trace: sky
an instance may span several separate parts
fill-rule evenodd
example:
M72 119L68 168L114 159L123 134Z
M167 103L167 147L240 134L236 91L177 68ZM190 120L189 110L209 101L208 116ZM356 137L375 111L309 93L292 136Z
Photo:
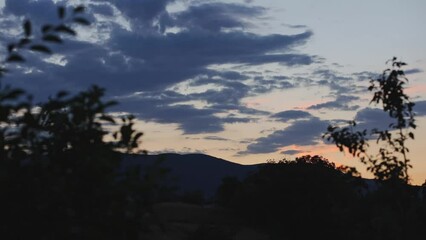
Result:
M422 184L426 178L426 163L424 145L426 141L426 45L426 31L422 30L426 19L426 0L330 0L326 1L304 0L216 0L88 0L84 1L38 0L0 0L1 43L7 43L19 36L22 22L27 17L37 25L56 21L56 4L78 5L82 3L87 6L87 17L93 24L89 27L77 27L78 37L66 39L63 45L53 47L55 54L50 56L27 54L28 63L13 71L2 80L6 83L27 89L39 102L63 89L73 92L83 91L94 83L107 89L107 98L116 100L121 103L110 110L113 115L133 114L138 118L137 126L144 134L142 147L150 153L172 152L181 153L203 153L243 164L261 163L270 160L290 159L307 154L324 156L338 165L354 166L366 177L371 177L359 160L339 151L335 146L321 138L328 125L355 119L365 127L377 126L389 121L377 107L368 103L372 96L367 90L371 78L377 78L386 67L386 61L394 56L409 64L405 69L409 83L407 92L416 104L415 109L418 127L415 132L416 140L408 143L413 167L409 172L414 184ZM4 56L5 48L0 53Z

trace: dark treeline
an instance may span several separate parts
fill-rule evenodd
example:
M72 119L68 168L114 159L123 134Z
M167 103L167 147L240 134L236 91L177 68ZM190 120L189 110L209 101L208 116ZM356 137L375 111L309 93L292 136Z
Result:
M416 187L400 182L379 181L362 179L351 169L338 167L319 156L304 156L292 161L286 160L264 164L260 169L242 181L232 178L224 179L217 195L217 202L224 207L232 209L245 219L248 224L269 234L274 239L413 239L426 237L426 195L425 188Z

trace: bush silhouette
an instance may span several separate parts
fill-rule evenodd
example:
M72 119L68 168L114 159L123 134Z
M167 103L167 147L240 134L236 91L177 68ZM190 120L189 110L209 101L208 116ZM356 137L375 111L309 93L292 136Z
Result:
M350 174L344 172L322 157L306 155L293 161L285 160L267 163L260 167L258 171L246 178L236 190L230 203L224 206L231 206L253 225L259 227L277 238L284 237L291 239L305 239L309 237L324 237L328 239L338 233L343 227L339 218L345 218L344 212L351 208L358 197L357 190L357 178ZM309 226L309 232L304 228ZM225 184L221 187L225 190Z
M361 179L355 169L335 165L323 157L307 155L291 160L272 161L262 165L258 170L241 182L225 178L218 192L217 203L223 206L233 210L253 227L270 235L272 239L378 239L412 239L425 236L426 202L421 196L421 188L404 184L382 184L378 181ZM369 190L368 184L376 184L376 190Z

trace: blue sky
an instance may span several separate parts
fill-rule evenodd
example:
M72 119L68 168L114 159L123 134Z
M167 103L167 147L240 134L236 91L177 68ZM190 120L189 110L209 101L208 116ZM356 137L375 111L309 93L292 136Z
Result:
M383 122L383 115L368 106L370 96L366 91L370 77L376 77L386 66L385 61L395 56L408 63L409 93L418 104L419 128L416 132L417 140L411 144L413 165L412 175L415 183L422 183L426 177L426 162L420 158L424 152L421 145L425 140L424 122L426 93L425 71L426 67L426 34L421 25L426 22L426 2L420 0L330 1L305 0L301 1L266 0L238 1L166 0L92 0L88 1L6 0L0 2L2 7L0 23L3 30L0 41L7 42L21 34L17 30L26 16L38 24L54 21L56 14L55 2L73 4L85 3L88 7L89 19L94 22L91 27L78 29L79 35L76 39L69 38L64 45L55 48L56 54L49 57L28 55L32 65L24 65L5 78L7 83L26 88L41 100L61 89L76 92L95 84L105 87L109 97L122 103L112 110L116 116L129 113L139 117L138 127L145 132L144 148L151 152L201 152L245 164L306 154L321 154L340 164L355 166L367 176L363 167L358 161L338 152L335 147L322 141L321 136L328 124L357 118L367 126Z

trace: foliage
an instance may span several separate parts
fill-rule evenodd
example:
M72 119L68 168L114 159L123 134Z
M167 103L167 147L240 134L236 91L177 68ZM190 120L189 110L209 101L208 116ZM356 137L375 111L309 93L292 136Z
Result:
M215 202L220 205L226 207L231 207L232 202L235 194L242 185L242 182L236 177L225 177L224 179L223 177L221 184L217 190L215 197Z
M394 57L391 61L393 67L384 71L380 78L371 80L371 84L368 90L375 92L370 103L381 104L383 111L387 113L394 122L390 124L386 130L372 129L367 129L359 131L356 130L357 123L354 121L349 121L349 126L344 127L328 126L327 133L323 136L328 140L334 142L341 152L346 150L354 156L360 157L361 162L368 165L367 169L373 173L377 179L384 180L392 180L408 182L409 180L408 170L411 166L407 154L409 150L406 144L406 140L414 139L414 134L410 129L416 129L413 108L414 104L404 92L404 87L408 80L401 68L407 64L398 60ZM374 155L367 154L367 150L369 146L368 140L376 137L376 143L381 143L378 154Z
M35 33L32 22L29 19L25 20L22 26L24 36L16 42L8 44L7 48L8 52L8 55L2 64L16 62L24 62L25 60L22 54L22 50L28 50L32 52L39 52L47 54L52 54L50 47L46 44L50 43L57 44L63 43L63 34L75 36L76 32L72 29L73 24L86 25L90 25L90 22L82 16L85 10L84 6L78 6L73 8L69 13L66 8L61 6L62 7L58 7L58 16L59 20L57 24L46 24L40 27L40 31ZM4 67L0 67L0 78L8 70Z
M232 233L218 227L211 226L207 225L200 225L194 232L190 234L187 240L201 240L199 239L206 240L219 240L217 239L224 240L229 240L234 239L231 237Z
M307 155L292 161L286 160L266 163L255 172L240 183L230 180L225 181L221 187L222 191L232 186L236 189L233 194L228 193L226 198L220 198L222 205L235 209L241 216L252 224L277 237L293 239L305 239L309 237L325 237L329 239L333 232L342 227L338 217L347 218L341 214L347 212L352 203L357 198L358 182L357 178L340 170L332 163L320 156L313 156ZM303 230L309 224L309 231ZM231 200L223 203L223 199Z
M203 205L206 201L204 195L204 193L200 190L193 190L195 191L190 191L184 192L180 198L181 198L180 201L186 203L198 205Z
M140 217L139 198L137 191L126 191L131 185L128 178L117 180L120 156L118 149L131 149L136 146L141 135L133 130L131 120L125 119L119 131L112 135L117 135L117 141L108 142L104 140L108 132L103 129L102 124L107 118L111 123L113 120L104 113L106 107L111 106L111 102L102 102L103 89L94 87L71 98L65 98L62 93L44 104L34 106L28 102L18 100L16 104L8 104L22 95L13 90L3 89L0 107L2 113L0 137L0 152L1 160L0 187L3 197L1 207L3 222L1 229L4 234L30 234L31 238L48 237L57 238L71 236L78 238L100 237L112 230L114 225L121 226L126 225ZM19 227L29 230L19 232ZM126 212L133 213L128 216Z
M376 185L377 181L361 179L354 169L338 167L321 156L311 156L307 155L293 160L271 161L261 166L258 170L241 182L229 179L224 180L220 189L235 189L226 193L228 202L218 202L223 206L234 210L254 228L267 233L274 239L309 239L314 238L323 239L413 239L425 235L426 201L422 201L418 196L419 188L400 184L398 189L385 187L373 190L367 186Z
M132 152L138 149L142 133L134 130L134 120L132 116L124 117L118 122L111 116L106 113L106 109L117 103L103 100L104 89L95 86L72 97L67 92L59 92L45 103L33 104L32 97L23 90L8 86L0 87L0 191L1 195L0 210L0 234L5 239L138 239L138 234L143 228L142 218L151 202L150 193L142 189L150 188L145 181L140 181L140 174L137 169L128 172L119 168L122 152ZM67 13L64 7L58 7L59 25L44 25L41 29L41 34L34 34L33 27L30 21L26 20L23 25L24 37L8 46L8 55L1 69L2 74L6 72L5 63L10 64L25 61L21 53L25 50L52 53L46 43L62 43L61 33L76 35L70 23L89 24L81 15L84 9L81 5ZM110 130L114 125L117 131Z

